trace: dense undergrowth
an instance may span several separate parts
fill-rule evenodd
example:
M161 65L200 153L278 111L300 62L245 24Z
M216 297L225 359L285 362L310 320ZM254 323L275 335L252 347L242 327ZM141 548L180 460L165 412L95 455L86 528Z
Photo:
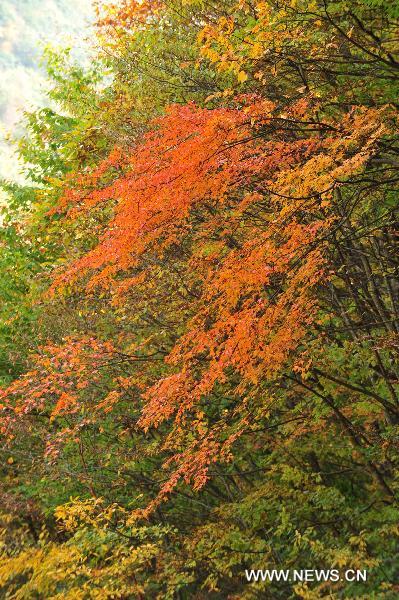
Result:
M397 5L386 0L146 1L127 0L99 8L93 64L85 70L70 62L67 52L47 55L52 100L59 108L27 113L19 152L31 185L2 184L9 197L1 229L0 373L1 377L0 596L6 598L118 598L239 599L398 598L399 401L397 360L399 339L398 218L399 151L398 128L399 54ZM326 569L367 569L367 581L247 582L244 569Z

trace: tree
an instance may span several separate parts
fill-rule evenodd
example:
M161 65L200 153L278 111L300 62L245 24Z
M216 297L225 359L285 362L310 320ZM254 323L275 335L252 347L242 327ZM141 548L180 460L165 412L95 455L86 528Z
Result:
M392 6L301 1L293 3L125 3L103 9L98 29L112 81L83 86L82 101L74 72L62 75L61 97L78 103L73 116L63 117L74 150L63 155L63 170L47 181L51 166L41 162L46 187L38 211L25 212L27 221L46 232L52 273L38 270L49 285L38 309L40 328L19 372L3 386L1 420L8 504L2 499L6 536L14 541L15 552L5 547L0 578L5 593L90 598L245 598L394 597L397 562L398 458L397 334L398 330L397 212L398 156L396 91L398 54ZM368 569L368 582L322 581L307 583L244 580L245 568L328 568ZM10 496L23 503L20 519L10 518ZM59 119L47 123L50 139L58 136Z

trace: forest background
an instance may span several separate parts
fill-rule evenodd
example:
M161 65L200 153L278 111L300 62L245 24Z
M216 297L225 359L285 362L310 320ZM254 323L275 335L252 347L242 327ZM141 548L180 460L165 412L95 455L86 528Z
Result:
M399 280L398 275L398 173L399 9L391 0L210 0L123 0L114 4L97 3L94 30L87 30L91 49L84 62L68 49L45 49L46 104L25 113L13 143L23 170L17 182L3 166L3 203L0 233L0 596L9 599L52 598L304 599L333 598L395 599L399 596L398 455L399 404L398 385ZM367 581L246 581L245 569L359 569L368 571ZM77 28L78 13L69 2L64 13L67 33ZM3 82L3 116L14 94ZM0 8L2 20L16 8L7 1ZM46 13L33 12L41 31ZM34 3L21 2L21 19ZM43 5L52 16L55 2ZM15 75L16 65L1 65Z
M90 0L74 0L67 2L60 0L3 0L0 7L0 66L1 70L0 93L0 175L12 179L22 179L20 166L10 146L6 141L7 136L15 135L23 110L32 110L47 103L45 94L46 86L46 71L41 65L41 56L46 45L71 46L75 57L81 63L84 59L84 39L89 37L88 25L94 18L94 10Z

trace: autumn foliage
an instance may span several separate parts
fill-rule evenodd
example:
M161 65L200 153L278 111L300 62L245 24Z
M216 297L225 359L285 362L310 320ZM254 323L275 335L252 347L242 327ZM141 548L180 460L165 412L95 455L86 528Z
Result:
M46 239L48 262L35 267L38 293L31 284L24 299L38 312L31 344L19 342L9 355L24 362L17 375L5 378L0 397L2 449L6 458L5 490L25 506L18 521L4 500L5 535L17 539L11 552L5 541L0 586L14 597L87 598L286 598L395 597L397 560L398 434L399 414L397 362L398 337L397 192L399 159L397 101L399 54L396 37L397 16L388 3L299 2L267 2L126 2L99 8L98 32L104 63L114 74L101 91L92 83L90 114L71 119L68 134L77 148L73 162L67 151L62 175L49 178L23 216L27 252ZM343 581L306 584L248 583L242 575L247 568L311 568L367 568L374 576L363 585ZM59 98L72 87L66 76ZM72 580L59 575L66 568Z

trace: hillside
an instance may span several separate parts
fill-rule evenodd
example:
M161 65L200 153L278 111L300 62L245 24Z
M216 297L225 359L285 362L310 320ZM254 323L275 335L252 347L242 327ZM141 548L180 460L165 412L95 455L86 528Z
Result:
M87 25L92 17L91 0L2 0L0 7L0 135L13 129L22 109L27 110L46 102L42 87L45 83L44 72L40 65L41 54L43 45L49 43L53 44L72 43L77 54L82 53L84 46L81 38L87 34ZM18 170L10 150L0 141L0 175L15 176Z
M100 0L85 63L71 61L63 50L50 51L46 84L51 105L28 114L18 147L26 180L19 185L0 181L9 201L0 208L0 599L11 600L395 600L399 598L399 15L397 0ZM41 75L31 54L38 36L56 30L35 3L22 4L8 21L20 24L17 36L10 24L3 44L10 85L19 80L37 82ZM3 103L3 118L11 123L21 95L19 84ZM81 20L68 3L56 5L68 23ZM25 103L32 104L34 93L27 83ZM42 3L46 14L54 13L54 2Z

